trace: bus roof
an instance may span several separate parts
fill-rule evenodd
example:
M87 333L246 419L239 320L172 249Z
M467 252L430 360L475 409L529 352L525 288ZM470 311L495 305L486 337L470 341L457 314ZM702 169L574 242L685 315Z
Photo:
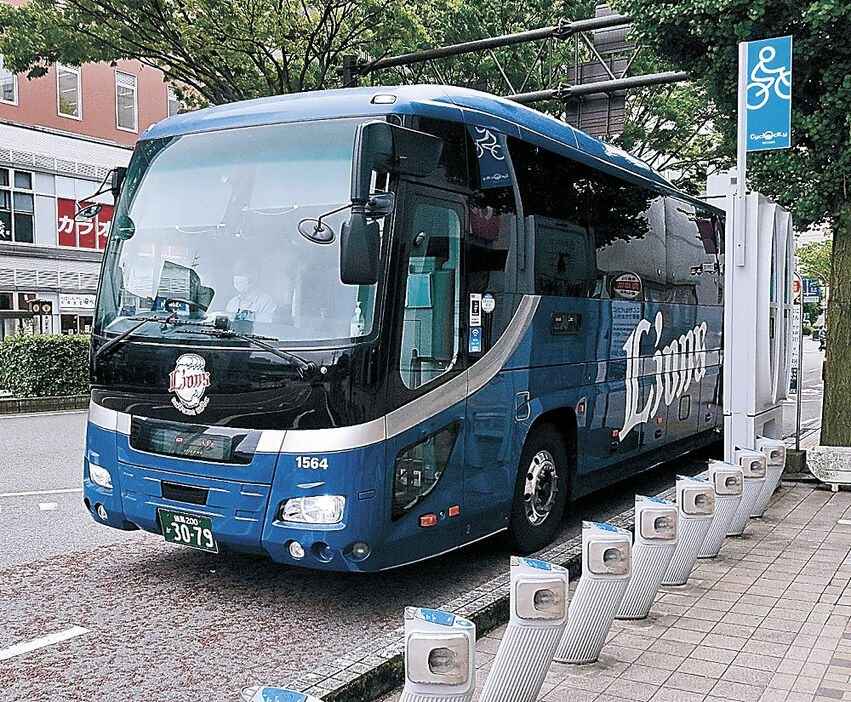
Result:
M606 143L546 114L503 98L471 89L441 85L407 85L351 88L280 95L216 106L173 116L151 126L141 135L140 141L208 131L321 119L372 116L382 118L389 114L418 115L490 128L534 144L656 190L707 205L677 190L672 184L643 161L621 149Z

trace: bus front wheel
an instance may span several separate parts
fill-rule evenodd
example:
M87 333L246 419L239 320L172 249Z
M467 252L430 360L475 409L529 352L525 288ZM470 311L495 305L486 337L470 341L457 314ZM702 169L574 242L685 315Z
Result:
M568 492L568 457L564 441L558 430L552 425L545 424L533 428L527 437L521 455L509 522L509 534L512 546L523 554L534 552L552 542L559 530Z

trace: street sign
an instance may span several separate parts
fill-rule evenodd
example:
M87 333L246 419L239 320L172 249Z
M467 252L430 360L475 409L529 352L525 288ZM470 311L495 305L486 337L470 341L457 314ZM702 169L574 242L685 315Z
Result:
M789 394L795 396L798 392L798 382L800 362L799 350L800 342L800 336L802 332L801 325L801 305L793 305L792 310L791 337L790 341L791 351L791 372Z
M820 302L820 281L816 278L807 278L802 280L802 290L803 296L802 301L805 303L816 303Z
M802 290L802 284L800 276L796 273L794 273L792 284L793 301L797 303Z
M754 151L785 148L790 148L791 114L792 36L786 36L746 43L747 51L746 103L747 111L746 124L747 152Z

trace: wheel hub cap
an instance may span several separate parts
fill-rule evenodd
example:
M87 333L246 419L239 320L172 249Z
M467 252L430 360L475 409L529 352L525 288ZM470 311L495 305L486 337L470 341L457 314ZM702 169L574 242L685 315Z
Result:
M533 458L527 468L524 493L524 503L527 520L534 525L538 525L544 522L550 514L555 503L558 478L554 461L552 456L547 450L541 450Z

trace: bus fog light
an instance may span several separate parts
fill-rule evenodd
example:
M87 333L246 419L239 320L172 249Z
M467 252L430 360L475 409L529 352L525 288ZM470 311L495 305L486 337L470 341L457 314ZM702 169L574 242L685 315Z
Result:
M371 550L369 545L364 542L357 542L352 545L351 550L351 555L354 560L363 560L369 555Z
M96 504L96 512L99 518L105 521L108 519L108 514L106 510L102 504Z
M108 489L112 489L113 485L110 472L107 469L89 462L89 475L92 482L101 487Z
M302 559L305 555L305 551L302 545L297 541L290 541L288 548L289 553L294 559L298 560Z
M280 521L314 524L336 524L342 521L346 500L344 496L336 495L322 495L316 496L293 498L285 501L281 507L279 517Z

